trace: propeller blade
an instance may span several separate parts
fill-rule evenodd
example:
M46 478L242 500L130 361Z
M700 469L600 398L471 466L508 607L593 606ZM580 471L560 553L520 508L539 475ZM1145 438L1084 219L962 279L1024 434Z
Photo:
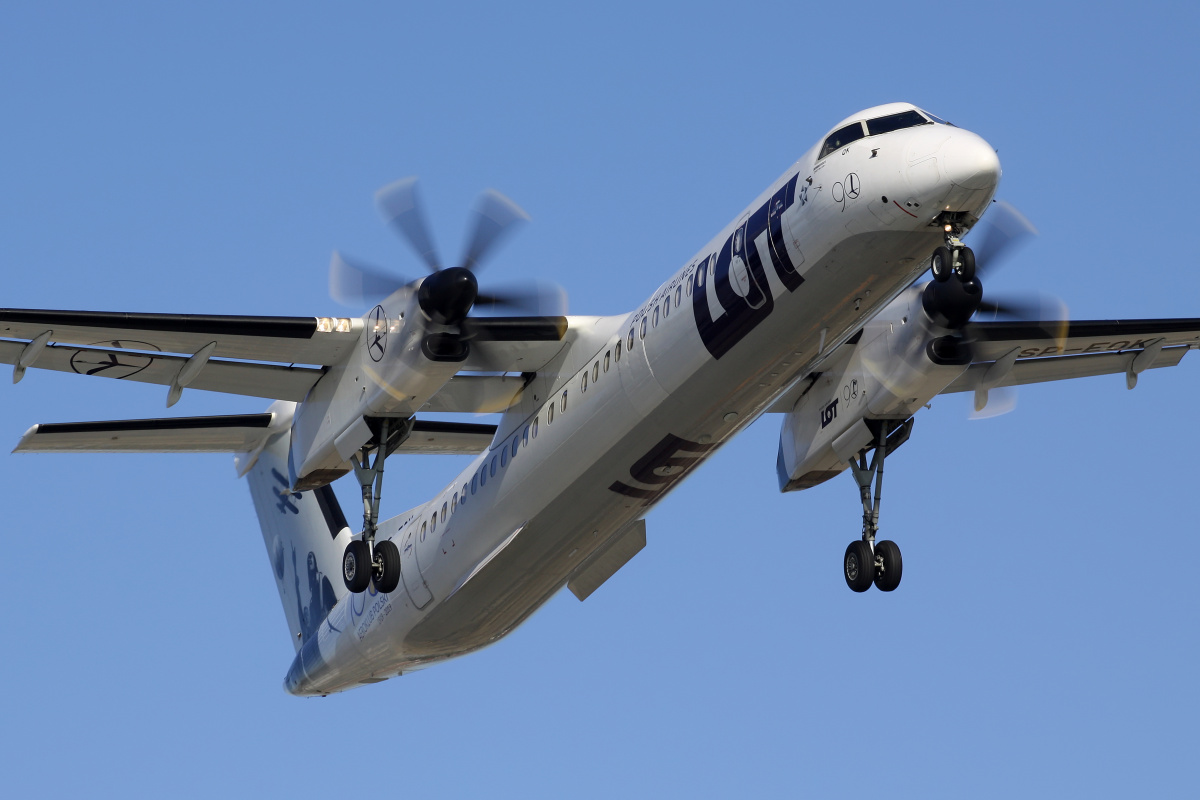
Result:
M998 317L1006 317L1017 321L1034 322L1053 337L1060 346L1065 338L1070 319L1069 310L1064 302L1058 297L1043 293L1021 297L1011 297L995 300L984 299L980 302L978 311L974 319L980 321L992 321Z
M973 420L984 419L1004 415L1015 409L1017 402L1017 391L1011 387L998 387L987 390L977 390L974 394L974 409L968 418Z
M540 281L481 291L477 296L474 309L490 312L514 311L523 316L563 316L567 314L568 301L566 291L558 284Z
M462 262L463 267L476 271L486 255L514 226L529 219L528 214L508 198L496 191L489 189L480 196L475 209L475 225Z
M350 260L335 250L331 258L329 274L329 292L331 297L340 304L353 307L372 305L408 285L408 281L402 277L372 268Z
M978 267L978 274L982 277L1016 252L1038 234L1037 229L1014 207L1003 200L993 204L972 231L979 231L971 243Z
M387 222L401 234L431 271L436 272L440 267L440 262L426 223L416 191L417 177L410 177L393 183L378 190L375 196L377 206Z

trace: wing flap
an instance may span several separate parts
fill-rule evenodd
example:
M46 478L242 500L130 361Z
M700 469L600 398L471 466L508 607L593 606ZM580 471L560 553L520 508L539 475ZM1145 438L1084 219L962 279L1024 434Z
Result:
M31 368L98 376L167 386L171 385L188 358L152 353L50 345L43 350ZM210 359L195 378L188 384L188 388L300 402L323 373L321 369ZM25 346L23 342L0 341L0 363L16 365Z
M148 452L216 452L231 453L251 451L276 431L271 427L276 415L268 412L259 414L43 424L34 425L22 437L12 452L94 452L117 453Z
M111 346L125 349L193 354L212 342L218 343L213 354L218 357L288 363L331 365L340 362L359 340L365 322L358 318L337 320L345 330L337 331L338 324L321 325L318 317L188 315L25 309L0 309L0 338L32 340L46 331L52 331L51 341L62 344Z
M396 453L419 454L473 455L486 451L490 447L497 429L495 425L448 422L432 420L416 420L410 436L397 448Z
M481 375L459 374L452 378L422 407L421 411L459 413L497 413L507 409L516 403L526 382L522 377L509 375Z

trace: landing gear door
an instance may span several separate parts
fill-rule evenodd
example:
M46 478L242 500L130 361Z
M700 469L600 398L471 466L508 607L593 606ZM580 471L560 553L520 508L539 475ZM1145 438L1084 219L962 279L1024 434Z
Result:
M410 598L417 609L423 609L432 599L432 595L421 574L417 555L414 524L405 536L401 550L401 568L402 580Z

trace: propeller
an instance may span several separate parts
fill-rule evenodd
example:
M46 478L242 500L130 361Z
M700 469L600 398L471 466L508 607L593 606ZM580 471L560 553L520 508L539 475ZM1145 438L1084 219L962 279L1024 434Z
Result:
M1005 201L997 201L972 229L972 247L977 263L977 274L984 276L1011 257L1038 235L1038 231L1027 218L1013 206Z
M481 307L491 311L508 310L530 315L558 315L566 313L566 294L560 287L542 283L514 286L492 291L480 291L476 274L496 248L516 227L529 219L528 215L510 199L494 190L487 190L480 195L473 210L473 226L462 258L457 266L444 267L432 239L416 189L418 178L410 177L381 188L375 195L376 204L386 221L410 246L431 273L426 278L416 280L334 253L330 265L330 294L336 301L348 305L365 305L402 290L416 291L421 308L436 324L461 325L473 308Z
M932 282L926 289L921 301L932 319L947 327L961 329L968 344L973 346L972 322L986 322L1001 319L1034 323L1046 331L1061 347L1066 335L1069 316L1065 304L1056 297L1040 293L1035 295L985 297L981 280L961 281L956 280L943 283ZM1038 231L1027 218L1008 202L1000 201L993 204L986 215L971 231L971 248L975 256L977 278L994 276L996 270L1036 237ZM997 386L1008 374L1016 360L1015 351L995 361L980 377L974 393L974 410L969 418L978 419L1001 415L1015 409L1017 396L1015 388Z

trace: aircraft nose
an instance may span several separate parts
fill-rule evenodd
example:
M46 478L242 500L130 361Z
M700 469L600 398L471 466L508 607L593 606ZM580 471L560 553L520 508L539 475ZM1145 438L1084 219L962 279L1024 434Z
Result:
M994 149L983 139L977 135L965 130L957 130L942 146L940 155L945 176L952 183L960 187L972 190L995 189L1001 177L1001 169L998 157Z

